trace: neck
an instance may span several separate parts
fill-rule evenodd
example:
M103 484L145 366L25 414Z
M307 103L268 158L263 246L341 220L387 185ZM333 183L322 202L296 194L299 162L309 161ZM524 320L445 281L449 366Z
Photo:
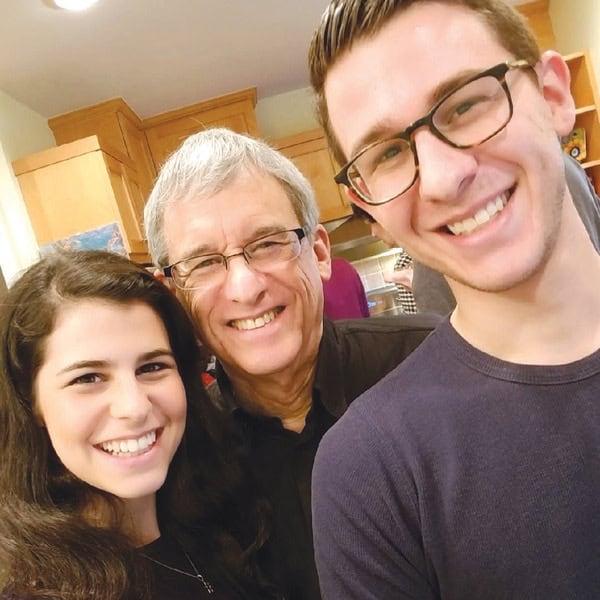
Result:
M145 545L160 537L160 531L158 525L156 509L156 493L142 498L130 499L122 499L123 512L119 521L121 529L134 545L139 546ZM101 497L94 497L87 505L82 513L85 520L93 526L106 526L113 523L113 508Z
M600 272L600 258L574 208L570 205L565 211L563 222L555 245L546 263L535 275L511 289L500 292L485 292L471 288L454 281L448 281L457 299L457 306L451 318L451 322L460 335L477 348L500 359L515 363L549 365L566 364L588 356L600 347Z
M156 504L156 493L142 498L125 500L126 514L126 518L124 522L125 532L137 545L145 545L155 540L160 536L160 532L157 519Z
M307 415L312 405L312 391L316 368L316 356L303 365L288 369L284 372L265 375L250 375L242 373L228 373L233 387L238 404L250 413L260 415L279 418L284 428L300 433L304 428Z

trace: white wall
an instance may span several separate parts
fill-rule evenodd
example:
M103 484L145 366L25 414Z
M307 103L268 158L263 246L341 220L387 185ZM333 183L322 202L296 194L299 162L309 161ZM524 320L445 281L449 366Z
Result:
M10 284L21 271L35 261L38 256L38 248L18 184L12 170L11 164L13 160L55 145L55 140L45 118L0 90L0 268L7 283Z
M567 54L586 49L590 51L597 82L600 82L600 0L550 0L549 11L555 35L556 49L563 54Z
M262 137L268 140L274 140L318 127L318 124L313 106L313 99L312 89L308 87L298 89L285 93L258 100L256 107L256 114L259 130Z

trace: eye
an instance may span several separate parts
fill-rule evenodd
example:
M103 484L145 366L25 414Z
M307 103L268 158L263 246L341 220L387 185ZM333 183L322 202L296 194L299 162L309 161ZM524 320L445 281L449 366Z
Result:
M475 104L479 101L475 99L471 99L471 100L463 102L455 107L453 112L458 116L462 115L469 111Z
M136 375L161 375L166 372L172 370L177 369L175 362L163 361L152 361L154 362L145 363L136 369Z
M278 252L281 248L290 243L290 232L282 232L280 233L272 234L267 237L259 239L253 242L246 247L246 251L252 256L256 257L256 255L262 256L265 255L271 255Z
M403 163L412 156L409 151L409 144L404 140L396 139L386 141L376 145L366 152L357 166L359 171L362 171L366 177L379 169L385 169L394 167Z
M222 265L222 259L220 255L210 255L203 257L199 257L196 261L191 270L204 270L216 267Z
M100 383L103 379L100 374L96 373L85 373L75 378L68 383L68 386L83 385L87 385L91 384Z
M268 249L274 247L278 246L285 242L273 240L274 239L268 239L266 240L262 240L252 245L251 251L254 252Z

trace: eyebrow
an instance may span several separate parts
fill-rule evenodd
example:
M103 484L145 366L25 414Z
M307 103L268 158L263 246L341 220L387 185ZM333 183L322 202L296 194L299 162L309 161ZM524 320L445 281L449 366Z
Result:
M104 368L111 364L109 360L82 360L70 364L58 371L57 375L65 374L74 371L82 369L93 369ZM173 351L166 349L160 349L160 348L142 354L138 357L138 361L143 362L160 357L168 356L174 359Z
M360 137L352 149L350 156L352 158L356 156L360 151L370 144L404 132L412 123L400 130L395 127L392 128L388 120L376 122L374 125L364 136ZM443 97L467 81L472 77L480 73L480 69L465 69L438 84L430 96L429 107L425 114Z

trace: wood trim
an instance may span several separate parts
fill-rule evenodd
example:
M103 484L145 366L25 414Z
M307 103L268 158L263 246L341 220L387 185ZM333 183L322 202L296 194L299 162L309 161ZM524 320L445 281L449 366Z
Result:
M271 143L272 147L278 150L291 146L316 140L325 139L324 132L321 128L316 128L274 140Z
M102 149L97 136L90 136L76 141L51 148L14 161L12 164L13 170L16 176L45 167L49 165L68 160L75 157Z
M108 150L101 146L99 142L98 137L94 135L44 150L17 160L13 161L12 166L15 176L19 175L82 155L100 150L105 154L134 169L135 165L132 159L122 154Z
M143 129L151 128L166 122L200 112L224 107L230 104L246 101L250 101L253 109L257 100L256 87L252 87L222 96L212 98L201 102L163 113L142 120L141 125Z
M141 127L141 120L137 114L131 108L124 99L119 97L86 107L48 119L48 124L51 129L58 128L72 122L78 123L84 120L96 118L100 114L122 112L139 127Z

